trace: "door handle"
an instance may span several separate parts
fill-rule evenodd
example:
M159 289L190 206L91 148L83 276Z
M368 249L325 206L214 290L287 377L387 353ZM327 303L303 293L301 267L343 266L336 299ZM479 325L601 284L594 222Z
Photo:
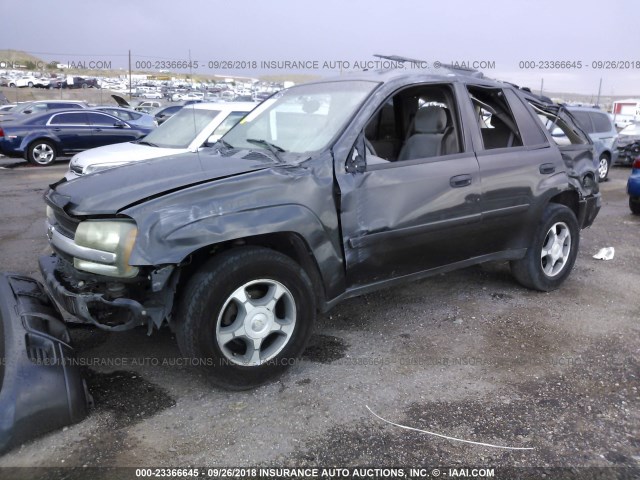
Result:
M94 128L93 131L96 132L100 132L103 130L100 128Z
M539 170L541 174L550 174L555 172L555 165L551 163L545 163L540 165Z
M53 131L58 132L62 131L62 129L60 128L53 128Z
M454 188L466 187L467 186L471 185L472 181L472 175L468 174L464 174L462 175L458 175L450 178L450 186Z

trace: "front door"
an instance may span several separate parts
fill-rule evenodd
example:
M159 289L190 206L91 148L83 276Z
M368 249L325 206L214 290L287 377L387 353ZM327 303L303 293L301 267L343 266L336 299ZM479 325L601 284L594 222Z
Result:
M355 286L407 275L459 262L473 256L477 250L474 230L479 226L481 215L479 199L481 192L479 168L474 152L464 144L454 89L448 85L425 84L403 89L385 101L366 126L344 164L336 163L336 175L340 190L340 203L342 234L344 244L348 285ZM360 167L354 170L353 165L359 162ZM392 104L393 114L388 110Z

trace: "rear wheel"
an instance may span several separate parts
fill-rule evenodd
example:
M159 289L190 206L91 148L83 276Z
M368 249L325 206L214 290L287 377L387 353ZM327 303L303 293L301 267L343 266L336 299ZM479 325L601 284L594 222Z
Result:
M598 181L603 183L607 179L610 168L610 160L607 154L602 154L599 159L598 174Z
M579 245L579 227L574 212L565 206L558 204L549 204L545 210L532 242L523 259L511 262L511 270L516 280L524 286L533 289L543 291L550 291L559 287L570 274L577 256Z
M634 197L630 196L629 199L629 207L633 215L640 215L640 197Z
M224 388L239 390L256 387L277 377L301 355L311 334L316 313L315 298L310 280L302 268L290 258L278 252L258 247L243 247L223 253L207 262L189 281L181 295L176 314L176 335L181 352L196 364L204 368L213 384Z
M44 140L36 140L27 148L26 160L35 165L42 166L50 165L55 162L57 156L55 146L50 141Z

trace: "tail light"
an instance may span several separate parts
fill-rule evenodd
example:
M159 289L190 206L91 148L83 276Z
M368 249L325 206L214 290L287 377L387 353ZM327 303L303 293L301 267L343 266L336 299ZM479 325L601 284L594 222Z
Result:
M633 164L632 168L635 169L640 169L640 157L636 157L636 158ZM0 132L0 136L2 136L1 134ZM1 133L1 128L0 131Z
M4 132L2 128L0 128L0 137L4 137Z

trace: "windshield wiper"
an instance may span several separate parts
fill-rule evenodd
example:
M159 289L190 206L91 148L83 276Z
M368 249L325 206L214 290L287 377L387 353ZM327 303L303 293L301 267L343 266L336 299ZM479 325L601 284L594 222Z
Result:
M271 152L278 161L284 163L284 160L280 157L280 153L287 152L284 149L263 139L246 139L247 142L254 144L263 146Z
M222 144L225 148L229 149L233 149L236 147L234 147L230 144L224 140L223 139L219 139L216 143L218 143Z
M138 144L151 146L153 147L157 147L159 146L155 144L147 141L141 140L137 142Z

